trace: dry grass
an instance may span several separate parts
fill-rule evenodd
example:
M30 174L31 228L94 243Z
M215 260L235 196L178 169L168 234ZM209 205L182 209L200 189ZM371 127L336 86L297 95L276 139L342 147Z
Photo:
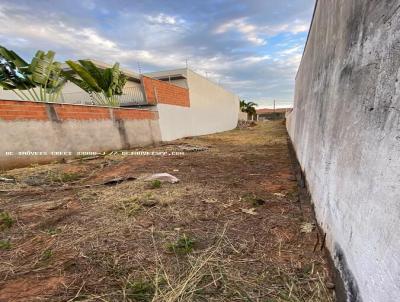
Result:
M310 204L298 204L296 183L290 180L292 165L288 156L285 131L281 122L270 122L248 129L235 130L220 134L183 140L176 143L208 147L207 151L195 152L176 158L152 158L106 157L88 161L80 160L67 164L54 164L13 170L6 173L16 179L16 183L0 183L0 206L15 222L0 233L0 239L7 243L7 248L0 251L0 300L22 301L26 300L55 301L128 301L138 302L207 301L301 302L332 301L332 292L324 286L330 278L323 252L313 252L317 229L301 232L304 223L314 223ZM144 180L149 174L168 171L182 180L177 184L164 184L156 188L150 187ZM133 174L137 179L123 182L114 186L99 185L105 180ZM175 150L173 143L166 146L154 147L145 150ZM63 181L50 181L48 175L59 175ZM172 249L170 245L184 247L185 253ZM254 207L254 215L242 211ZM80 175L71 178L61 175ZM37 182L28 184L33 178Z

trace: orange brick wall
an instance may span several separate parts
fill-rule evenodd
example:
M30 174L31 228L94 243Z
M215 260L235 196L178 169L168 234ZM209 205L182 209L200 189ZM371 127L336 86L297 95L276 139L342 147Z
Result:
M162 81L143 76L142 79L142 83L145 91L147 102L150 104L154 104L158 103L167 104L186 107L190 107L189 90L163 81ZM158 94L156 98L155 92Z
M6 101L0 100L0 120L14 120L23 119L44 120L48 120L45 104L43 103L28 102L14 101Z
M55 105L54 108L58 118L62 121L65 120L106 120L111 118L109 109L101 107L84 106L64 104Z
M154 111L136 110L117 109L113 109L114 117L118 119L127 120L147 119L152 120L158 119L158 112Z
M126 108L112 108L93 106L88 106L82 105L43 103L27 101L22 101L0 100L0 120L5 120L9 121L14 120L51 120L45 106L52 106L59 121L72 120L111 120L114 116L114 119L131 120L139 119L137 120L149 119L153 120L158 119L158 113L154 111Z

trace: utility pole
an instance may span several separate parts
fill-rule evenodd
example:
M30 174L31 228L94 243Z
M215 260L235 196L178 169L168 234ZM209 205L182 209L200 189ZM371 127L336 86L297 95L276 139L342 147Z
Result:
M275 113L275 98L273 101L273 110Z
M139 74L143 73L141 71L141 67L140 62L137 62Z
M185 59L186 65L186 69L188 69L188 59L187 58Z

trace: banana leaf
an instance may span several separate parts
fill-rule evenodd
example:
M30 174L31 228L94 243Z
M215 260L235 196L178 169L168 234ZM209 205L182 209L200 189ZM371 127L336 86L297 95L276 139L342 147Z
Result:
M119 100L114 96L122 94L122 90L127 80L125 76L121 74L119 67L119 63L115 63L113 67L103 69L99 68L89 60L78 60L79 63L71 61L66 61L66 62L75 74L72 74L68 72L64 72L66 77L75 84L85 91L89 93L95 102L102 105L119 106ZM79 76L79 78L75 76Z
M107 97L111 97L113 94L113 92L111 88L112 78L112 71L110 68L106 68L104 71L104 79L106 86L105 84L104 90L103 88L105 94Z
M28 70L32 75L31 80L36 83L43 86L47 86L51 71L52 71L55 53L52 51L48 51L47 54L40 50L36 54L31 63Z
M7 90L12 89L18 89L23 90L30 89L36 86L30 81L26 75L21 72L17 66L13 62L8 60L0 55L0 81L6 85L2 85L3 89ZM4 48L2 48L4 53Z
M119 68L119 63L115 63L111 70L111 77L110 88L113 93L114 95L116 90L116 89L118 85L120 75L121 75Z
M5 90L11 90L15 89L15 86L11 84L9 84L5 82L0 82L0 86Z
M50 71L48 77L48 79L46 87L51 88L53 88L59 86L59 83L64 79L61 79L61 73L62 69L61 67L61 63L57 62L53 62L53 63L50 67Z
M66 61L66 62L73 71L84 81L86 85L85 86L90 88L91 91L97 92L101 92L102 91L101 87L98 84L96 80L91 74L91 73L84 68L84 67L77 63L70 60Z
M13 51L7 49L2 46L0 46L0 56L1 56L7 60L7 61L12 62L14 63L16 67L20 68L24 68L30 65L25 61Z
M107 89L107 84L105 80L104 79L104 72L89 60L78 60L78 61L91 75L96 81L99 87L104 90L105 89Z
M84 81L75 77L75 76L69 73L65 72L63 72L64 77L69 81L70 81L79 87L83 90L89 93L93 92L92 88Z
M127 77L125 75L121 74L120 75L118 80L118 84L115 90L115 94L118 95L122 95L123 91L123 87L124 87L127 81Z

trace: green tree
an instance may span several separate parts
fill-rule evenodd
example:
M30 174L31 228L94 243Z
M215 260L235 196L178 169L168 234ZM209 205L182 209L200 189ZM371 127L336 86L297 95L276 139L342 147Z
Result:
M242 112L246 112L248 116L248 119L252 119L253 116L256 115L256 108L254 108L258 105L255 103L250 101L248 102L244 100L240 100L240 109Z
M111 106L117 106L121 105L117 96L122 94L123 88L127 80L126 76L122 74L119 68L119 63L115 63L112 68L99 69L95 64L88 60L80 60L76 62L69 60L66 62L72 70L72 73L64 73L69 80L88 93L96 104Z
M9 50L4 47L0 46L0 86L5 90L12 90L21 99L48 102L53 102L57 101L60 95L62 89L67 79L62 75L61 63L54 61L55 53L52 51L45 52L41 50L37 51L30 65L13 51Z

